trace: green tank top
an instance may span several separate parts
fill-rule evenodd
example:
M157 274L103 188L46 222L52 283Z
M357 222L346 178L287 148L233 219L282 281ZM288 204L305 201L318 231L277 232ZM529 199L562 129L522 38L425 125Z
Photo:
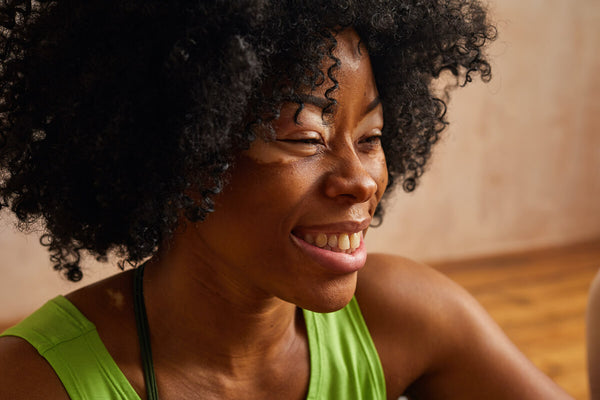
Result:
M140 399L137 394L110 355L101 340L94 325L70 302L62 296L58 296L47 303L19 324L5 331L0 336L16 336L25 339L48 361L63 384L71 399ZM307 400L351 399L386 400L385 381L380 361L356 300L354 297L344 309L332 313L322 314L303 310L308 336L310 356L310 379Z

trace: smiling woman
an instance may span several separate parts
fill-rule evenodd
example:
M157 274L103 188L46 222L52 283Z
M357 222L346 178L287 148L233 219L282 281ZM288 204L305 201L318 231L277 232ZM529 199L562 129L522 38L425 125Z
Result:
M260 137L238 156L227 187L216 200L215 209L204 221L193 228L197 235L194 241L202 258L215 257L202 262L208 265L226 264L219 268L222 272L233 266L232 274L239 275L241 264L247 272L239 278L247 286L253 283L268 293L307 309L322 311L333 311L341 308L351 300L355 289L356 273L364 265L367 255L362 239L387 185L387 172L384 153L380 142L383 115L366 48L359 56L355 50L361 40L353 29L347 29L336 34L337 47L333 54L339 60L335 112L325 121L321 108L307 102L295 119L297 105L289 102L283 106L279 117L274 123L274 137L271 141ZM327 103L325 92L330 85L324 83L309 94L316 102ZM264 254L269 254L270 262L265 263ZM236 243L236 251L231 251L231 243Z
M446 70L467 83L474 72L489 80L490 68L481 50L495 33L480 2L473 0L323 2L103 0L36 1L4 1L0 7L0 169L1 204L14 212L24 227L41 219L47 229L42 241L49 249L56 268L73 281L81 279L80 256L84 251L104 260L112 251L137 268L52 300L21 323L3 333L0 342L0 398L223 399L395 399L404 394L423 399L512 399L569 398L522 356L468 294L429 268L402 258L368 254L363 239L373 222L382 218L381 201L397 182L412 191L445 124L445 104L430 93L430 83Z

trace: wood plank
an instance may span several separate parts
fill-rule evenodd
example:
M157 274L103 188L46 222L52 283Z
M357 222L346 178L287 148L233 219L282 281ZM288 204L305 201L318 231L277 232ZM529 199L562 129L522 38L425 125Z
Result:
M483 306L503 329L509 337L533 363L578 400L589 400L587 381L585 338L585 314L589 287L593 278L600 268L600 239L559 248L543 249L513 254L434 264L436 268L467 289Z

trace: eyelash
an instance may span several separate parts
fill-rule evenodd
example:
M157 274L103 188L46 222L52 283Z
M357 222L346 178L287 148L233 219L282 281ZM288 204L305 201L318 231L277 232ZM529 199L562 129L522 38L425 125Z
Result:
M372 145L378 144L381 142L381 138L382 134L380 130L378 130L373 134L369 136L364 137L361 141L361 143L366 143Z
M304 139L293 139L283 140L285 141L295 143L310 144L312 145L321 144L323 143L321 139L313 138L306 138Z
M311 145L319 145L323 144L322 138L301 138L297 139L280 139L280 141L284 142ZM378 130L377 133L365 137L358 142L363 143L370 145L376 145L380 144L382 132Z
M362 142L371 143L378 142L381 140L381 136L379 135L372 135L374 136L370 136L362 140Z

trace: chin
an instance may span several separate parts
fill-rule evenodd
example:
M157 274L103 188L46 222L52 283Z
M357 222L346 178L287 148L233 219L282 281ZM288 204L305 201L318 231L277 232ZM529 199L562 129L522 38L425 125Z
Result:
M318 288L314 288L310 292L310 296L300 296L290 301L299 307L311 311L321 313L327 313L337 311L345 307L350 301L355 294L356 286L356 273L342 281L329 282Z

